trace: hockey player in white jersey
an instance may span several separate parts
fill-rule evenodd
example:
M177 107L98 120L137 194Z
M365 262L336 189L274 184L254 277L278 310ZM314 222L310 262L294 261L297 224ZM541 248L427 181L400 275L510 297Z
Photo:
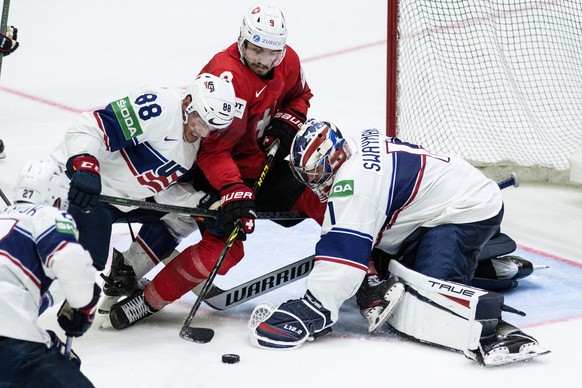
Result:
M256 307L249 322L252 343L260 347L281 349L298 347L304 342L328 333L338 318L340 306L357 292L367 271L370 254L374 247L391 256L390 271L399 275L385 280L380 304L367 307L364 312L369 324L369 332L376 332L387 320L398 330L419 340L458 350L487 365L496 365L526 359L545 352L532 337L501 320L501 309L509 310L503 303L503 296L468 286L477 266L477 259L488 240L499 232L503 214L503 204L499 187L470 164L453 155L434 155L418 146L384 136L376 129L365 130L356 138L344 139L333 124L312 119L308 121L294 139L291 151L290 163L297 178L310 187L328 205L320 239L316 246L315 265L306 282L307 292L303 298L289 301L277 307L265 303Z
M77 232L75 223L67 213L59 210L59 206L65 203L69 183L54 161L33 161L26 164L17 181L14 198L15 204L0 211L0 386L61 387L92 387L91 382L79 371L80 361L74 352L66 355L65 346L53 331L44 330L37 322L41 297L54 280L58 280L66 300L58 311L58 321L68 337L79 337L88 330L93 320L100 291L99 287L95 282L96 273L90 256L77 241Z
M66 172L71 181L68 198L70 202L69 211L76 221L80 232L80 242L92 255L95 268L103 270L107 261L112 225L116 222L136 222L145 223L158 221L166 213L105 204L98 201L100 194L126 198L143 199L150 198L156 202L196 206L204 193L196 193L190 184L180 184L189 181L188 171L194 163L201 139L209 135L211 131L224 130L233 121L235 101L234 90L230 81L208 74L200 74L186 90L148 87L112 102L103 109L84 113L75 125L66 132L64 142L53 154L56 160L66 167ZM164 232L175 238L186 236L195 231L196 225L192 218L167 215L164 225Z

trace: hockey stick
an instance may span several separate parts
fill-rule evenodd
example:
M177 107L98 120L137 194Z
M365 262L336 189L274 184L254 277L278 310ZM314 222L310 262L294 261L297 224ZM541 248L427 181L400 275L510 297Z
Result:
M217 310L223 310L234 307L281 287L287 285L307 276L313 268L315 255L311 255L268 273L255 278L232 288L224 290L213 284L204 300L204 302L209 306ZM196 294L196 287L194 290Z
M171 213L177 213L206 218L217 218L219 212L205 209L178 206L125 198L102 195L99 198L101 202L125 206L137 207L157 211ZM302 219L309 218L304 213L298 212L257 212L257 219L282 220ZM512 173L510 177L498 183L500 190L511 186L518 187L519 183L516 174Z
M185 207L138 200L101 195L98 199L102 202L124 206L129 206L170 213L176 213L205 218L218 218L218 211L207 210L199 208ZM298 212L257 212L257 219L280 220L304 219L309 218L304 213Z
M510 177L502 181L498 182L498 185L500 189L504 189L511 186L518 187L519 187L519 182L517 177L515 173L511 173Z
M185 320L179 335L183 339L193 342L203 343L207 343L211 341L214 335L214 331L209 328L191 327L190 324L203 300L205 299L222 263L236 239L242 227L240 219L236 224L233 230L227 239L225 246L221 252L209 276L206 280L199 296ZM278 138L273 144L268 152L265 165L261 174L255 184L253 188L255 195L261 187L266 175L269 170L279 146Z
M64 354L67 359L69 360L72 349L72 343L73 337L67 336L65 348L65 354Z
M226 290L222 289L216 285L212 285L204 301L209 306L217 310L223 310L234 307L288 284L305 277L309 274L313 267L314 263L314 254L292 263L239 285ZM515 173L512 173L510 178L498 182L498 186L502 189L513 186L518 188L519 184ZM192 290L196 295L200 294L197 287Z
M3 2L2 15L0 23L0 32L5 35L7 28L7 22L10 4L10 0L4 0ZM4 54L0 54L0 73L1 71L3 58Z
M11 206L11 203L10 202L1 189L0 190L0 195L6 204L7 206Z

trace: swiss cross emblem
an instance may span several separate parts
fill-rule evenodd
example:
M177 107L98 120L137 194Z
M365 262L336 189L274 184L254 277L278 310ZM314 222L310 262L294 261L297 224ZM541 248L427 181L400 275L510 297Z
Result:
M254 227L254 221L253 219L249 219L245 222L245 226L246 230L252 230Z

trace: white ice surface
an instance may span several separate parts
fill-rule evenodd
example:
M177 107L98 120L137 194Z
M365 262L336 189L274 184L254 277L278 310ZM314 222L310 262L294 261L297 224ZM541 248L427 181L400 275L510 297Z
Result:
M294 351L268 351L256 349L249 344L246 323L253 306L261 300L277 303L303 295L302 280L234 309L219 312L202 305L192 324L215 329L216 337L208 344L194 344L180 339L177 334L195 299L189 295L147 320L124 331L98 329L98 322L86 335L74 341L74 348L83 360L82 371L99 387L251 387L264 386L291 387L416 387L421 386L444 387L581 387L579 368L582 352L582 316L576 312L568 318L551 319L554 309L563 309L560 292L548 287L555 303L536 306L550 318L529 323L525 328L553 353L528 362L495 368L483 368L460 354L413 342L387 332L373 338L366 333L365 324L350 300L343 307L335 333ZM235 41L242 15L251 3L232 0L201 2L178 0L159 2L134 0L87 2L68 0L49 2L28 0L11 3L10 22L19 28L20 50L4 59L0 81L0 137L6 144L7 159L0 160L0 187L9 196L18 170L28 158L44 156L61 141L63 131L75 121L80 112L97 108L145 84L178 87L188 84L213 54ZM289 26L289 43L302 56L307 80L314 91L310 115L333 120L344 131L385 126L385 1L366 0L355 3L331 1L272 1L283 9ZM582 267L582 188L536 184L523 184L520 188L503 190L507 212L502 228L522 246L543 252L574 267ZM309 220L287 231L269 222L259 222L255 233L248 238L246 259L219 283L227 287L309 254L318 238L318 227ZM126 226L116 226L112 244L123 250L130 240ZM42 324L62 335L55 318L56 306L42 316ZM242 362L233 366L222 364L219 357L225 353L239 353Z

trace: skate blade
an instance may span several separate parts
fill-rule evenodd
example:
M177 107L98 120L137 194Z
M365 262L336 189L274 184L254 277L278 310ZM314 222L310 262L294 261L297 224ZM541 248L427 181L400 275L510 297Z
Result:
M390 290L390 294L389 296L391 300L389 304L380 314L375 320L371 325L370 323L368 329L370 334L376 334L384 325L388 319L392 314L401 300L405 290L404 284L400 283L395 283ZM378 307L373 308L377 309Z
M496 366L519 362L528 360L532 358L550 353L550 351L542 348L536 345L529 348L527 352L520 353L506 354L494 354L488 357L483 359L485 366Z

